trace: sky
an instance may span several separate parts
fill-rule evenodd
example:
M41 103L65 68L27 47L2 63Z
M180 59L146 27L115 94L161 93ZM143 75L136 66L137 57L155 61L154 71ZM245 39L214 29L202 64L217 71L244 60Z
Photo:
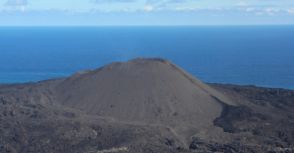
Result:
M294 0L0 0L0 26L95 26L148 25L273 25L294 24Z

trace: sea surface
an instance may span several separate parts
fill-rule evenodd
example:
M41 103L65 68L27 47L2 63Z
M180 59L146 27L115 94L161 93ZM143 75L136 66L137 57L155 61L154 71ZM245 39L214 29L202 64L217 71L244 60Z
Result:
M180 27L0 27L0 84L31 82L54 78L58 78L68 76L78 71L88 69L94 69L108 63L115 61L124 61L138 57L160 57L165 58L175 63L205 82L224 83L235 84L294 89L294 26L196 26L194 27L186 26Z

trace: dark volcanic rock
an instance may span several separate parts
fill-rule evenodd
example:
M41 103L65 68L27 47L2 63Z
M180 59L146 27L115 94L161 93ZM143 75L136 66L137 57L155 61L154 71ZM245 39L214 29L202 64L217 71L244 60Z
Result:
M221 116L215 119L214 122L215 125L223 128L225 132L235 133L238 132L246 132L246 129L242 129L241 127L236 127L234 124L237 122L248 122L253 121L258 122L262 120L266 120L266 117L261 114L253 112L252 109L246 106L236 106L224 105L224 108L222 112Z

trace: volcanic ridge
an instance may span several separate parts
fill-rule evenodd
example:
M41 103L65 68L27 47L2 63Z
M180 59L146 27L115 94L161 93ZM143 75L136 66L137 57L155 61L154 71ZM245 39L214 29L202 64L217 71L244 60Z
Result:
M207 84L202 82L171 62L157 58L140 58L124 62L116 62L94 70L79 72L68 78L58 79L24 84L0 85L0 152L49 152L77 152L81 153L100 152L200 152L259 152L282 151L293 151L294 137L294 117L293 108L294 92L289 90L260 88L252 86L246 86Z

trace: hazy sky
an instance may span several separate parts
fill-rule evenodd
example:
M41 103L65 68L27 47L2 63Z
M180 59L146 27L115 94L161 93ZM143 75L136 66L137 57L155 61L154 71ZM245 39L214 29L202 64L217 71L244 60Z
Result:
M0 0L0 25L76 25L232 25L265 24L294 24L294 0Z

